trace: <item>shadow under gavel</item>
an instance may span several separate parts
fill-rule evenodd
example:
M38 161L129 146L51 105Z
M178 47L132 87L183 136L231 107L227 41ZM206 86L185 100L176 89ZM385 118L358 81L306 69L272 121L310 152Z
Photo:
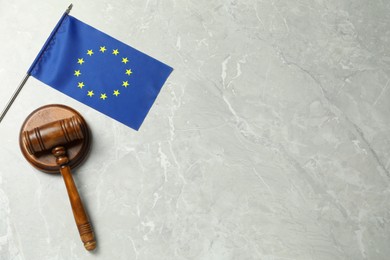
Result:
M64 180L70 201L75 220L80 236L85 248L88 250L93 250L96 246L96 242L93 230L90 222L85 210L72 176L71 172L70 161L68 157L66 147L71 147L73 143L82 142L88 133L88 129L84 120L77 116L72 116L72 117L56 121L40 126L28 131L23 131L21 135L21 140L28 153L33 156L39 156L40 154L51 153L56 159L56 163Z

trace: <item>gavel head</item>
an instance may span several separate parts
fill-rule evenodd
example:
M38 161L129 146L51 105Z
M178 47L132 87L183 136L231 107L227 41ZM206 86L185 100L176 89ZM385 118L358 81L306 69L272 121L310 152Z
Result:
M63 155L68 158L66 163L69 167L74 168L81 164L87 156L90 148L91 136L87 123L81 115L77 111L70 107L58 104L53 104L38 108L29 114L21 127L19 138L19 142L22 154L30 164L39 170L49 173L58 173L60 169L56 155Z
M76 116L72 116L72 117L52 122L35 128L31 130L22 132L22 141L27 150L30 155L34 155L41 152L51 151L54 148L60 146L67 146L71 144L76 141L84 139L84 133L86 133L87 126L85 125L85 121L80 119L80 117Z

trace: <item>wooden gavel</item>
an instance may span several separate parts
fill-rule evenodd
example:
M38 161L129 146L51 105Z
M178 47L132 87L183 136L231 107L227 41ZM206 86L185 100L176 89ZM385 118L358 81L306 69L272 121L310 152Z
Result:
M70 160L67 153L67 147L71 147L84 141L89 133L88 128L84 120L81 116L75 115L70 117L55 121L36 127L31 130L22 131L20 137L22 151L27 159L31 162L30 158L35 159L42 155L46 156L50 152L55 158L55 162L64 180L70 201L75 221L82 241L86 250L93 250L96 246L96 242L93 230L91 224L87 215L75 184L71 173ZM32 162L34 166L38 166L42 170L46 170L35 163Z

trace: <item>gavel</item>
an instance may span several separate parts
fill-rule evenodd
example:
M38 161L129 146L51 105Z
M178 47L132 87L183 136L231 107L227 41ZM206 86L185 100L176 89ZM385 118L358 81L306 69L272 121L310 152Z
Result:
M82 117L77 114L73 116L38 126L30 130L21 131L20 140L22 151L28 161L38 168L49 171L44 165L48 158L52 157L64 180L68 194L76 224L82 241L86 250L92 250L96 248L96 242L93 230L90 222L85 210L72 176L70 162L67 152L67 147L79 146L89 139L89 132L86 123ZM83 153L75 157L85 157L85 148ZM27 123L25 121L24 128ZM46 159L40 159L42 157Z

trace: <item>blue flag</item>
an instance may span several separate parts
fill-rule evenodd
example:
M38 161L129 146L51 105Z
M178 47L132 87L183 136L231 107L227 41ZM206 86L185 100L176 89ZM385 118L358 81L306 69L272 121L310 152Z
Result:
M164 83L173 69L159 61L125 44L69 15L65 14L55 28L44 46L27 73L46 84L75 99L101 112L134 129L138 130L154 102Z

